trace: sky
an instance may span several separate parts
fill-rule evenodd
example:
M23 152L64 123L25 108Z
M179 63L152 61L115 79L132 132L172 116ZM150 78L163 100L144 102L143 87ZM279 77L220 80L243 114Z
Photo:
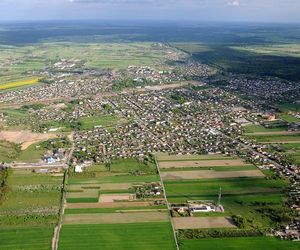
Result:
M0 0L0 21L11 20L16 20L20 21L27 20L128 20L149 20L204 21L228 21L251 22L300 22L300 0Z

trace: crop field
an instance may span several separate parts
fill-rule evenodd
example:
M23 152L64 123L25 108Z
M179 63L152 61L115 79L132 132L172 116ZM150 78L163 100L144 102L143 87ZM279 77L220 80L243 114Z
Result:
M156 156L157 160L161 163L161 162L170 161L193 161L200 160L198 161L204 160L208 161L209 160L232 160L233 158L231 157L219 154L205 155L171 155L164 153L157 153Z
M300 58L300 45L298 44L274 44L276 45L253 46L233 47L233 48L241 51L245 51L259 54L277 56L288 56Z
M47 250L51 249L51 243L53 231L53 227L33 227L29 228L25 228L5 229L0 229L0 245L1 249L17 250L21 249L28 250Z
M234 228L236 227L233 223L230 218L222 217L179 217L177 218L172 218L174 225L175 229L191 229L210 228Z
M250 125L243 127L246 133L259 133L263 132L268 133L276 132L287 131L287 126L285 126L274 128L265 128L264 126L260 125Z
M296 250L300 249L300 242L285 241L279 240L273 237L236 237L234 238L213 238L201 239L185 240L181 240L180 245L180 249L185 250L199 250L197 249L205 250L209 250L213 248L217 250L237 250L241 249L246 250L254 250L252 249L261 250Z
M82 225L63 225L59 243L59 249L91 249L115 250L124 249L141 250L139 249L152 250L161 249L168 250L172 250L176 249L171 224L168 222L151 222L147 223L114 224Z
M296 143L300 142L300 134L289 134L287 135L262 135L252 136L249 138L254 139L258 142L263 143L290 143L294 142Z
M39 79L37 78L32 78L34 79L29 79L17 81L13 82L5 83L0 84L0 90L4 90L16 88L21 87L33 85L39 82Z
M62 178L61 176L53 176L49 174L39 174L33 173L29 170L14 170L8 180L11 191L8 196L8 199L0 206L0 213L8 216L0 218L1 227L6 226L8 227L18 225L37 225L46 223L50 225L56 223L60 201L61 194Z
M283 113L285 114L280 114L280 118L281 118L286 121L290 123L297 122L299 122L300 120L300 119L289 114Z
M149 42L125 43L106 43L54 42L47 42L21 46L0 46L0 64L2 71L0 78L0 82L13 82L23 77L30 77L29 72L42 70L53 62L57 62L62 58L71 60L78 59L81 63L81 67L85 68L100 69L106 68L115 69L124 69L131 65L143 65L160 67L168 58L170 53L174 53L180 58L184 56L184 53L170 47L161 47ZM20 83L16 83L18 86Z
M179 171L169 172L171 171L161 173L163 180L179 180L200 179L206 179L227 178L231 178L235 177L239 178L246 177L264 177L264 174L259 170L255 170L233 171L225 171L203 170L198 170L194 171L190 170L191 171Z
M151 201L134 201L124 202L126 201L118 202L111 202L101 203L97 201L98 202L92 203L67 203L66 208L69 209L88 209L87 211L89 211L89 209L112 209L121 210L129 208L127 209L134 209L138 207L141 208L141 207L145 208L146 207L150 208L154 206L154 204L156 208L156 205Z
M197 170L200 171L209 170L217 172L236 171L256 170L258 168L253 165L245 165L243 166L222 166L204 167L189 167L171 168L165 168L161 169L161 172L168 172L181 171L185 171L185 172L189 171L193 171Z
M232 195L247 194L255 194L261 192L280 192L288 186L288 182L283 180L266 180L263 178L252 178L237 178L211 179L193 180L171 181L164 181L168 198L172 198L181 197L187 199L192 199L192 197L217 197L220 186L222 189L222 193L223 197Z
M161 169L168 168L174 168L193 167L205 167L224 166L236 166L247 165L243 160L239 159L235 159L233 160L211 160L191 161L173 161L167 162L169 161L161 162L160 161L159 166Z
M66 225L71 224L121 224L126 223L159 222L168 222L169 220L167 212L158 212L148 211L150 212L136 211L138 212L123 213L125 212L120 213L116 212L117 213L105 213L89 214L83 213L85 214L71 214L65 215L62 223Z

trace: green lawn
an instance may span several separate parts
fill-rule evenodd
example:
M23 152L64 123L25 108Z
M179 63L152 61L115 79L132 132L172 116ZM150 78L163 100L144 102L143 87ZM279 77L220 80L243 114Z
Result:
M13 250L51 250L51 244L54 228L50 227L36 227L38 228L31 227L33 228L28 228L6 229L0 229L0 249Z
M186 240L182 240L180 246L180 250L209 250L213 249L218 250L241 250L239 249L248 250L254 250L252 249L259 250L296 250L300 249L300 242L282 241L272 237L238 237L236 238L212 238L208 239Z
M176 249L172 231L171 224L167 222L157 222L155 223L143 223L121 224L84 225L63 225L60 236L59 249L85 249L118 250L124 249L125 250L142 250L159 250L157 249L171 250Z

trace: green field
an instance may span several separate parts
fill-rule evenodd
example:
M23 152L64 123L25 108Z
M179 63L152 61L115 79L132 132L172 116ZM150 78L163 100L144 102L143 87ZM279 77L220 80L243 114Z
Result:
M287 122L291 123L295 122L299 122L300 120L300 119L293 116L289 114L280 114L280 118L286 121Z
M51 245L52 237L54 228L50 227L34 227L30 228L26 228L6 229L0 229L0 249L13 250L51 250Z
M248 165L244 166L223 166L205 167L192 167L174 168L169 168L161 169L161 172L165 172L182 171L186 171L203 170L208 170L221 171L219 172L226 171L240 171L245 170L243 171L250 170L257 170L257 166L256 168L254 165Z
M80 129L85 130L93 129L94 127L98 126L105 127L109 127L117 125L117 124L119 120L120 119L115 116L107 115L106 116L102 115L104 116L86 117L79 119L80 127Z
M1 140L0 141L0 162L10 162L14 161L19 154L20 154L21 150L20 146L16 144L7 141Z
M164 153L158 153L154 155L156 156L156 157L159 162L172 161L185 161L204 160L228 160L233 159L235 158L219 154L205 155L171 155Z
M250 126L245 126L244 129L246 133L264 132L270 132L270 133L272 132L285 131L287 130L287 126L280 127L276 128L266 128L260 125L248 125Z
M58 212L60 203L61 195L62 177L55 177L48 174L39 174L33 173L29 170L15 170L8 179L9 186L11 190L6 201L0 206L0 214L7 215L0 218L0 224L2 228L5 226L34 225L55 224L57 221Z
M182 240L180 244L180 250L199 250L197 249L205 250L209 250L213 249L220 250L241 250L239 249L248 250L254 250L252 249L259 250L296 250L300 249L300 242L281 241L273 237L240 237L242 238L236 237L238 238L217 238L190 240Z
M274 143L278 142L278 143L282 142L286 143L287 142L300 142L300 134L288 134L286 135L256 135L250 136L248 137L255 140L258 142L265 142L270 143L274 142Z
M59 244L59 249L100 249L104 250L106 249L111 250L115 249L118 250L122 249L141 250L139 249L148 250L155 250L159 249L170 250L176 249L172 231L171 224L166 222L157 222L155 223L143 223L121 224L84 225L63 225L61 232Z

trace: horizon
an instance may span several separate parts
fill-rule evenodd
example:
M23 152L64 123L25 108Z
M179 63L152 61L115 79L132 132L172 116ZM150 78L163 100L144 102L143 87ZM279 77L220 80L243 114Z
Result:
M92 0L54 0L50 2L42 0L31 0L27 1L21 0L16 0L13 2L10 0L4 0L0 2L0 22L66 21L71 20L83 21L96 20L108 20L112 21L116 20L125 21L153 21L157 20L162 21L197 22L207 22L270 23L300 23L300 17L298 13L300 9L300 2L296 0L290 0L286 1L278 0L253 1L245 0L213 0L209 1L203 0L169 0L162 2L155 0L143 0L139 1L133 0L118 0L114 1Z

